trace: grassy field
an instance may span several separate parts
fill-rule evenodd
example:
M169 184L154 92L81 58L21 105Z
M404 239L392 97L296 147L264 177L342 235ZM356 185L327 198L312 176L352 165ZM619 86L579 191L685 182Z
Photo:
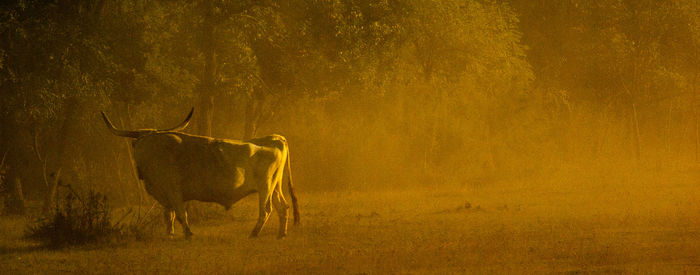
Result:
M247 238L256 220L256 197L251 196L238 203L220 219L194 223L194 239L185 240L180 231L174 240L159 236L149 241L135 241L120 245L49 250L21 238L26 222L23 218L0 218L0 274L65 273L303 273L436 273L656 273L700 273L700 176L696 170L651 174L636 177L634 173L611 176L559 176L542 180L496 182L487 186L442 187L438 185L402 191L300 193L302 224L290 227L289 237L276 240L277 220L273 215L258 239ZM298 191L304 186L298 182Z

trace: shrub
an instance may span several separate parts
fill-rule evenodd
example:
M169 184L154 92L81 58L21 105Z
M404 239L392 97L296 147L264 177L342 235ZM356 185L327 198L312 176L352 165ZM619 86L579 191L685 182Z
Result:
M111 221L111 209L108 204L106 196L91 190L85 200L82 199L73 193L68 194L62 202L57 202L55 211L51 216L40 221L36 224L29 227L26 233L27 237L41 242L50 247L57 248L73 245L81 245L91 243L97 243L112 240L122 235L123 230L117 226L113 225Z
M129 221L122 227L120 227L122 240L151 241L159 232L163 236L164 226L161 211L153 211L153 206L144 213L134 211L134 208L130 208L128 213L121 218L123 219L128 217Z

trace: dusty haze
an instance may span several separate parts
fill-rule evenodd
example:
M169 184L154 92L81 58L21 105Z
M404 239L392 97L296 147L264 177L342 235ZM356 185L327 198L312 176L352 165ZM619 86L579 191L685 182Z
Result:
M695 0L665 1L524 1L270 1L103 1L19 1L0 4L0 154L4 154L2 186L20 181L28 209L26 216L0 216L0 262L13 273L63 272L264 273L533 273L552 272L695 273L700 263L700 161L698 119L700 72L700 4ZM195 112L187 133L231 139L246 139L278 133L289 140L292 172L301 207L302 225L291 226L287 239L273 240L277 219L270 219L259 239L246 239L257 213L254 195L240 202L227 212L215 206L195 203L191 215L195 238L184 242L180 231L174 241L157 229L154 240L87 249L74 247L53 252L21 237L25 227L35 220L55 175L78 191L95 190L105 194L115 209L154 204L135 175L129 141L111 135L98 114L102 110L122 129L168 128L180 123L192 106ZM11 212L11 188L5 194L3 213Z

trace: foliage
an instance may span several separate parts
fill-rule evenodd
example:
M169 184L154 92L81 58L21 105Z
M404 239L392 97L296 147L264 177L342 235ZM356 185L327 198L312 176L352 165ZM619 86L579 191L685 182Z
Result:
M82 245L90 243L97 243L111 240L120 235L121 231L111 223L111 209L108 204L106 196L94 191L90 191L84 201L72 193L69 193L62 202L57 203L55 211L52 215L39 223L30 227L26 234L27 237L41 242L50 247L57 248L74 245Z
M129 208L124 211L118 211L108 203L106 195L90 190L81 197L70 188L71 192L62 199L56 203L55 209L46 217L29 226L25 232L25 237L38 241L49 248L61 248L69 246L114 244L132 241L151 241L158 231L157 229L162 229L162 216L151 209L141 209Z
M145 196L128 157L128 144L109 135L96 114L102 109L112 115L120 128L166 128L194 105L196 112L190 132L237 139L277 132L289 137L300 180L312 188L369 186L401 177L402 181L462 182L498 175L519 175L574 158L629 157L634 140L642 149L641 157L687 158L694 134L697 100L700 31L695 1L550 1L428 1L295 0L291 1L127 1L105 0L85 2L8 1L0 9L0 149L8 152L8 180L21 178L29 197L46 192L31 147L36 135L50 173L62 167L73 183L90 186L96 177L110 183L98 187L116 201L137 205Z
M569 140L570 146L580 148L595 155L606 151L613 155L629 155L629 146L619 146L610 135L617 135L623 139L621 143L634 144L635 130L628 126L637 112L639 133L637 138L646 149L647 156L658 156L657 146L665 142L666 154L672 143L687 143L679 133L686 131L696 120L689 114L697 112L697 80L700 75L697 66L687 65L700 63L698 32L697 1L541 1L534 5L529 1L511 0L512 4L520 14L524 42L531 47L527 60L535 67L536 85L547 94L563 92L572 107L570 114L592 120L598 129L611 128L603 124L615 119L620 126L607 130L602 130L603 134L579 140ZM569 116L565 124L571 129L591 126L585 122ZM666 130L666 140L658 140L653 137L662 129Z

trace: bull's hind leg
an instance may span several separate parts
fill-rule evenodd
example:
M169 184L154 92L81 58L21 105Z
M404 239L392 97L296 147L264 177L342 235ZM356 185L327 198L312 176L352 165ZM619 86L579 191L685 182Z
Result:
M190 229L187 218L187 213L185 209L184 204L183 202L179 202L174 205L175 216L181 225L182 225L184 233L186 238L190 238L193 234Z
M175 213L173 209L169 208L165 208L164 211L164 220L166 225L166 229L170 238L174 238L174 227Z
M280 228L279 226L278 238L284 238L287 234L287 230L288 210L289 206L285 200L281 191L280 188L276 188L272 195L272 202L274 207L278 214L279 218Z
M259 217L257 222L254 228L249 237L252 238L257 237L269 217L271 210L271 195L272 195L270 191L265 190L259 192Z

